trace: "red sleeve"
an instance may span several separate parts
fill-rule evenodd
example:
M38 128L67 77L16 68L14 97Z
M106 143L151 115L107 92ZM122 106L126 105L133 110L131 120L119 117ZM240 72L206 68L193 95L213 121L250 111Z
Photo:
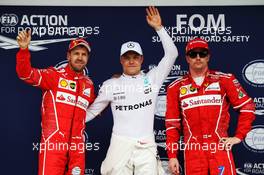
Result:
M57 75L55 70L51 68L45 69L40 69L32 68L31 66L30 57L31 57L30 53L28 49L23 49L25 50L20 49L16 56L16 70L19 78L29 84L33 86L36 86L46 90L51 89L56 86L56 79Z
M253 101L247 94L238 81L233 74L230 78L224 78L225 82L223 83L225 87L227 96L233 108L239 112L239 116L238 123L236 131L235 136L236 137L242 140L246 137L246 135L251 129L252 122L253 122L255 118L255 113L254 115L255 109L255 105Z
M165 123L166 129L166 145L168 158L176 158L178 153L178 150L180 146L178 143L178 142L180 138L181 122L180 119L180 108L179 95L179 91L177 85L176 85L172 83L172 84L168 86L167 91L167 96L166 115Z

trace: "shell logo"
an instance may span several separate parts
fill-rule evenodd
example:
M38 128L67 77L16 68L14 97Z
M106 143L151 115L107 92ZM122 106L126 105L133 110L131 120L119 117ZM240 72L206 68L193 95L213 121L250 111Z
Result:
M63 87L67 87L68 86L68 82L67 81L63 79L63 80L60 81L60 85Z
M187 88L186 87L182 87L180 90L180 94L183 95L185 95L187 92Z

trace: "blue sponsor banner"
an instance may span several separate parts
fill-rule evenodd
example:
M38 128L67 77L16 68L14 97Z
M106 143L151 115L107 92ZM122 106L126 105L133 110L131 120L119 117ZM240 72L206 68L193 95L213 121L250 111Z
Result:
M145 21L145 7L54 7L0 6L0 50L2 79L2 119L1 126L7 135L3 142L5 149L1 156L8 159L5 171L9 174L37 174L38 159L38 148L41 132L41 118L40 114L41 96L41 91L24 83L17 77L15 69L15 56L18 50L16 38L18 32L25 29L32 29L32 40L30 49L32 57L31 61L34 67L41 68L63 64L66 59L67 47L71 38L84 37L91 43L92 51L87 68L87 72L94 82L97 91L100 84L114 74L123 72L119 60L120 48L122 43L130 40L140 42L144 55L143 69L148 70L154 67L163 56L163 49L156 33ZM165 28L173 39L179 51L179 56L168 77L160 90L155 113L155 134L163 165L167 168L168 159L164 150L166 137L164 119L166 104L166 88L169 83L187 73L188 69L185 59L184 53L186 42L190 39L198 36L202 37L209 42L210 49L212 56L210 62L211 69L234 73L239 82L253 99L256 104L256 119L251 130L245 140L241 144L234 146L233 151L238 175L255 175L264 174L264 162L263 158L264 148L264 96L263 92L264 82L264 57L263 53L264 29L263 19L264 15L264 6L236 6L230 7L226 6L218 7L211 6L201 7L159 7ZM88 123L85 136L87 148L85 175L100 175L100 166L105 156L110 140L113 122L111 112L108 107L101 116ZM235 111L231 110L230 135L234 134L238 115ZM184 170L182 158L180 156L181 170Z

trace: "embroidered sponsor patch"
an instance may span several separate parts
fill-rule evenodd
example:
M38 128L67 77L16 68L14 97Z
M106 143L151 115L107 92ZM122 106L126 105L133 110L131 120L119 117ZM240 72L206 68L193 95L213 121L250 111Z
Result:
M198 96L187 98L183 100L182 99L181 105L184 110L186 109L195 108L193 107L207 106L220 105L222 104L221 95L200 95L202 96Z
M189 85L182 86L180 89L180 97L186 96L187 95L194 94L198 92L197 89L198 88L193 87L192 84L187 84Z
M220 87L219 82L215 82L210 84L209 84L205 90L206 91L220 91Z
M185 95L187 92L187 88L185 87L181 87L180 92L181 95Z
M60 81L60 86L64 88L68 86L68 82L64 79L63 79L61 80Z
M238 80L236 79L234 79L233 82L236 87L240 87L241 86Z
M190 92L195 92L197 89L195 87L191 86L190 87Z
M76 92L76 82L71 80L68 80L64 78L60 78L59 81L58 88L65 89L75 92Z
M238 98L240 99L244 97L245 97L245 95L240 89L238 93Z
M75 90L76 86L76 83L74 82L70 82L70 88L73 90Z
M91 88L88 88L83 91L83 95L88 96L86 97L90 97L91 93Z
M89 104L88 100L85 99L79 96L77 102L76 100L76 96L73 95L68 93L58 91L56 95L56 102L67 104L69 105L78 107L84 110L86 110L88 108Z

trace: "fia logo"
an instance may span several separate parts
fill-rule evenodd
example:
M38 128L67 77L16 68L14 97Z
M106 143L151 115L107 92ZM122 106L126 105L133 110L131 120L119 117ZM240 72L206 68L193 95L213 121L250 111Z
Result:
M0 23L4 26L13 26L17 25L18 21L18 16L14 14L3 14L0 18Z

